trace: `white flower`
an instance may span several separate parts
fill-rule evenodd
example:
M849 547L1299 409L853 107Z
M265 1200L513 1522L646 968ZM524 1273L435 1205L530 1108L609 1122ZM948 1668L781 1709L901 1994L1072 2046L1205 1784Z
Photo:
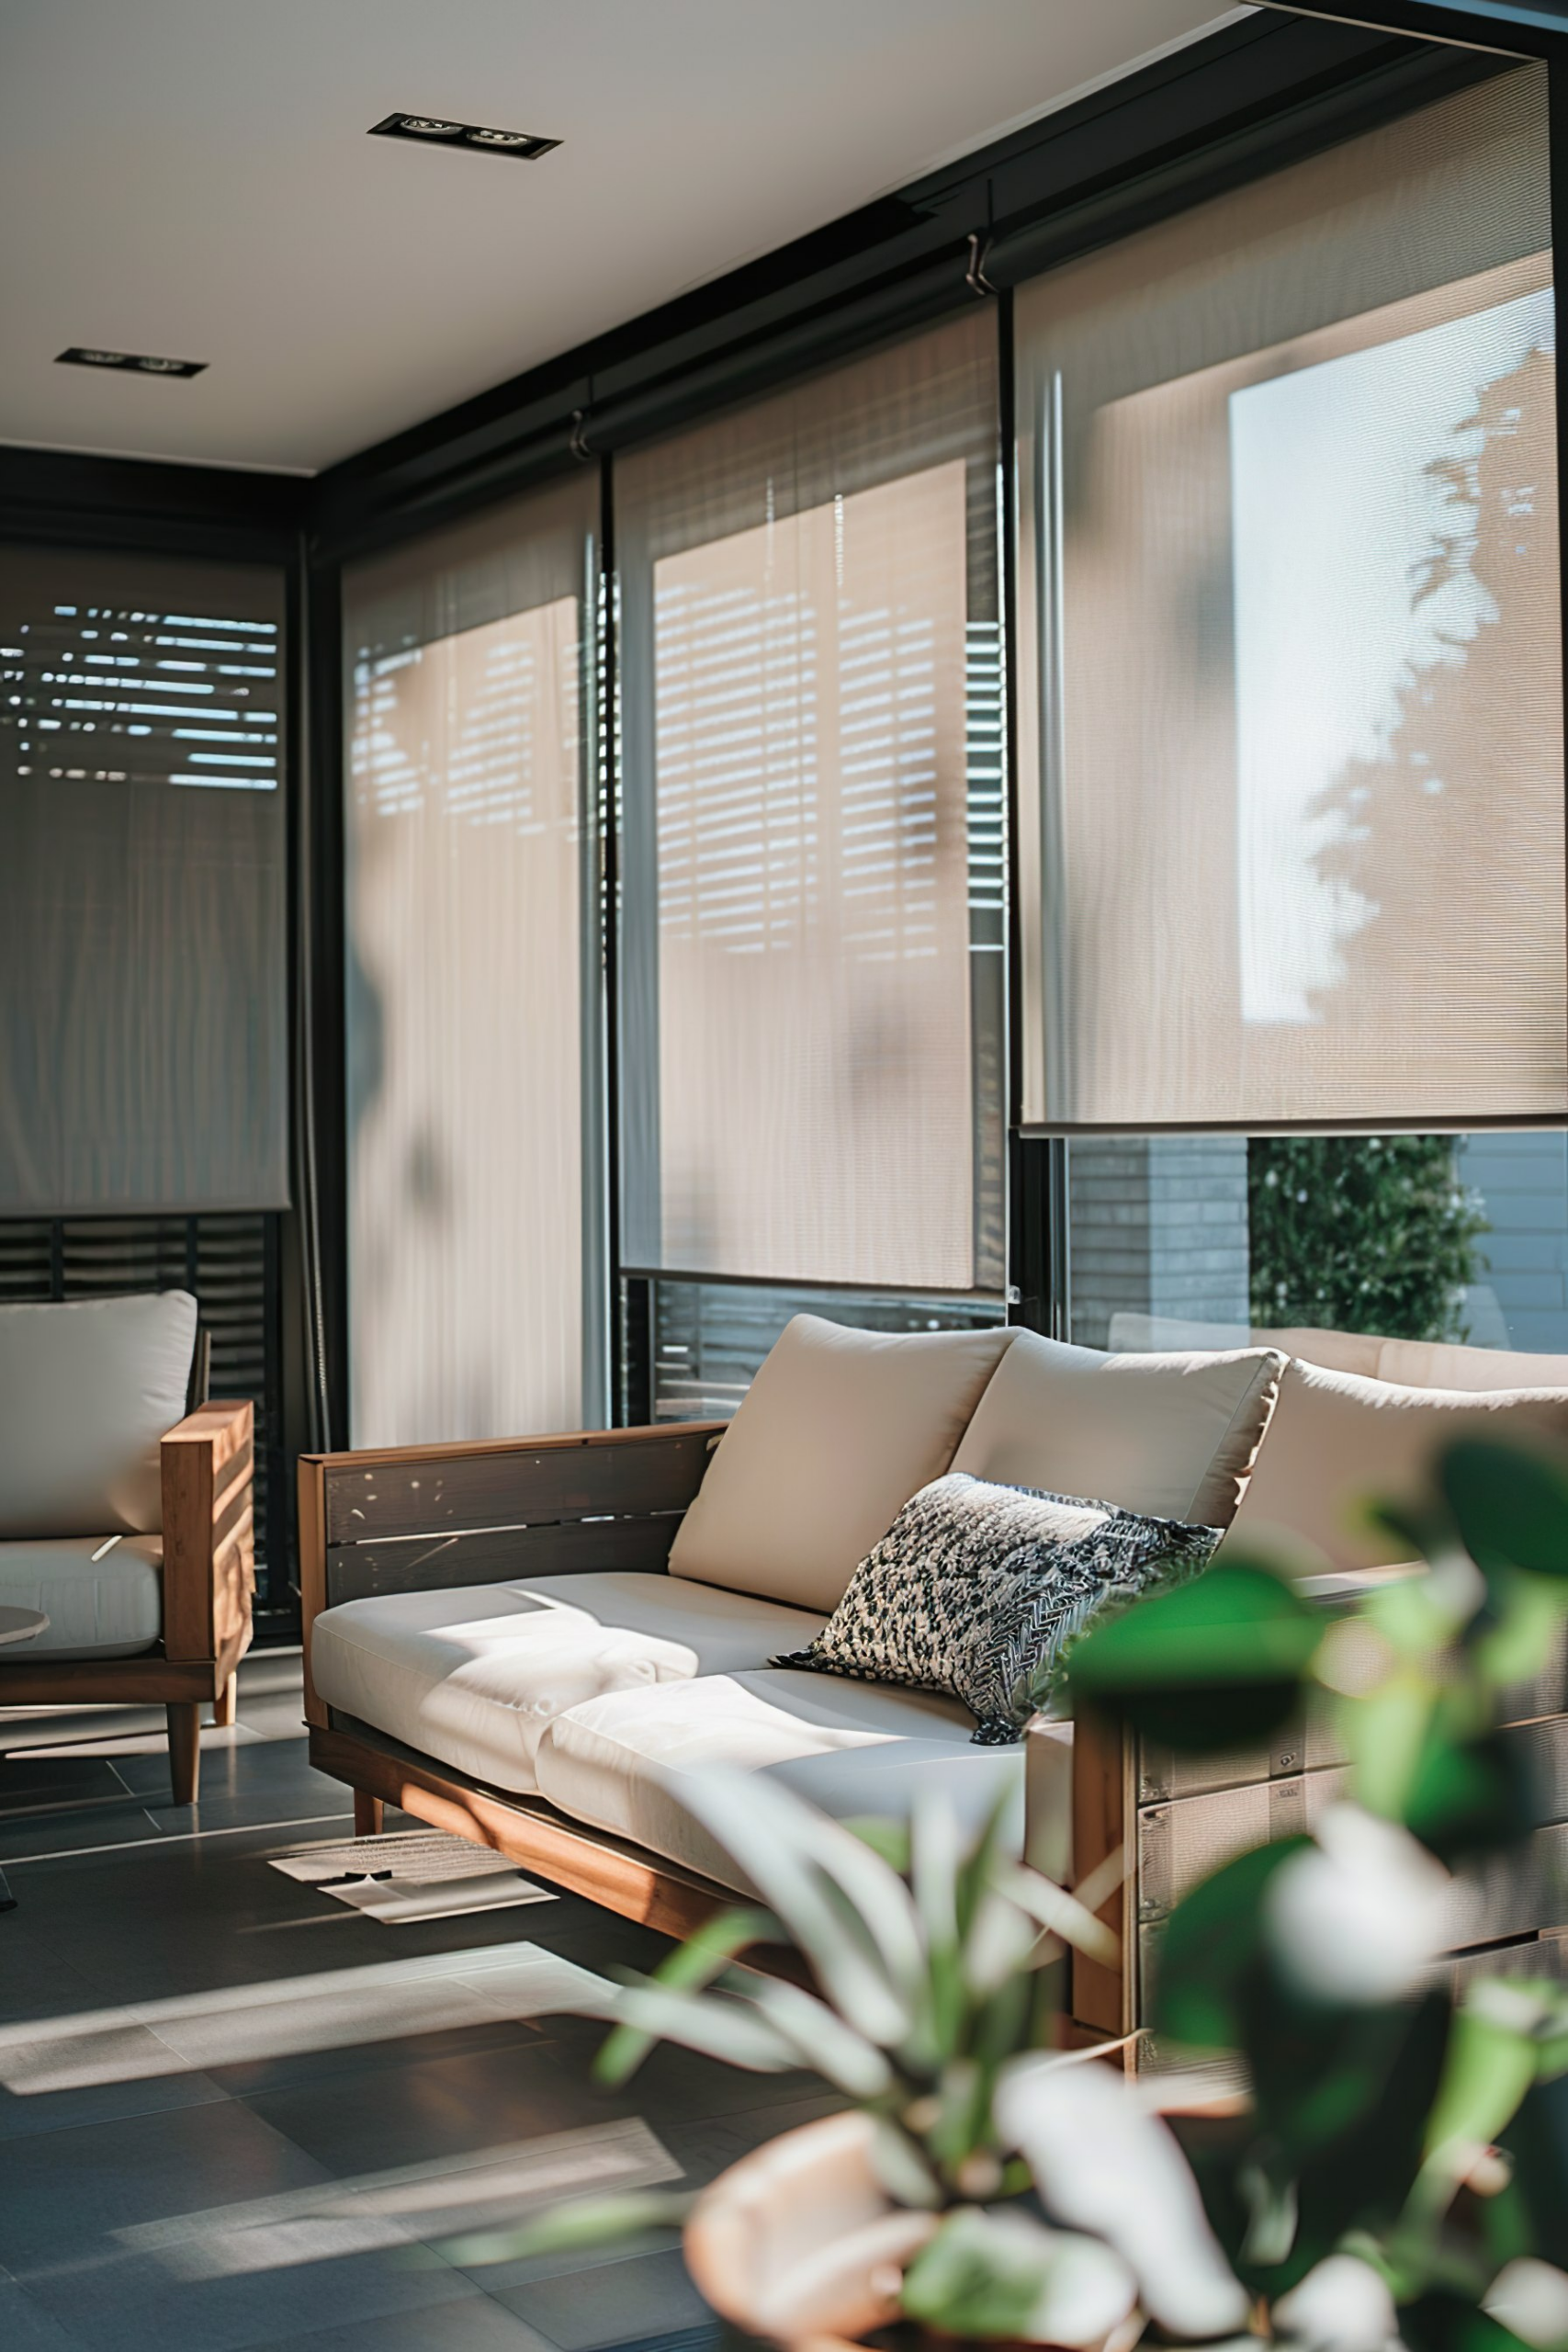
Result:
M1211 2231L1194 2179L1175 2137L1162 2119L1147 2112L1125 2078L1098 2062L1043 2057L1019 2060L1003 2072L995 2110L1003 2139L1025 2155L1048 2213L1066 2227L1101 2238L1121 2256L1136 2279L1144 2307L1160 2325L1181 2336L1207 2340L1246 2328L1249 2303Z
M1276 2335L1302 2352L1382 2352L1396 2339L1397 2323L1393 2296L1384 2279L1367 2264L1349 2255L1335 2255L1322 2261L1272 2308Z
M1523 2257L1507 2264L1494 2281L1483 2300L1483 2310L1528 2344L1550 2352L1568 2343L1568 2276L1554 2267L1538 2259Z
M1346 1803L1332 1806L1316 1826L1315 1844L1277 1868L1268 1886L1264 1905L1265 1924L1280 1966L1303 1992L1321 1999L1368 2005L1397 1999L1418 1984L1424 1973L1452 1940L1456 1894L1450 1875L1407 1831Z

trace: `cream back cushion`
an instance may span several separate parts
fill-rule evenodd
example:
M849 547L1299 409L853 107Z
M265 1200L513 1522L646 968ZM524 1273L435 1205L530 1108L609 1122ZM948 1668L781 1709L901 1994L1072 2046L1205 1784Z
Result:
M0 1539L155 1532L161 1530L159 1441L184 1415L197 1329L197 1302L183 1291L93 1301L0 1306Z
M1254 1329L1250 1334L1252 1344L1272 1348L1287 1358L1295 1358L1327 1370L1348 1373L1366 1377L1383 1377L1382 1352L1387 1346L1399 1344L1378 1336L1313 1328L1297 1328L1283 1329Z
M1409 1386L1473 1392L1496 1389L1568 1391L1568 1356L1516 1352L1463 1345L1389 1339L1381 1341L1378 1377Z
M997 1372L956 1451L952 1466L983 1480L1104 1500L1138 1513L1222 1528L1229 1524L1269 1416L1282 1365L1280 1355L1266 1350L1114 1355L1020 1332Z
M855 1568L917 1489L945 1472L977 1400L1016 1334L1005 1328L904 1337L852 1329L808 1315L791 1321L759 1371L707 1468L703 1483L677 1533L669 1564L671 1574L828 1612L837 1606Z
M1275 1409L1225 1548L1233 1550L1276 1532L1311 1544L1338 1566L1358 1569L1407 1559L1409 1544L1359 1522L1359 1511L1369 1498L1409 1499L1423 1490L1438 1448L1462 1433L1507 1438L1568 1440L1568 1391L1525 1389L1461 1392L1421 1388L1337 1373L1294 1360L1285 1368Z

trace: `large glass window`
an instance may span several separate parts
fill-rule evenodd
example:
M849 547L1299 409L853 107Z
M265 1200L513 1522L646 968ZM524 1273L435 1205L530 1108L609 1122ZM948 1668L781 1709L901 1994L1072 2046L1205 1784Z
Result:
M596 845L591 800L592 630L598 480L590 472L490 513L478 522L355 568L345 581L349 761L345 806L350 1054L349 1245L351 1419L355 1444L483 1437L598 1424L607 1418L600 1100L602 1086Z
M1210 1136L1075 1138L1067 1145L1071 1336L1081 1343L1124 1351L1235 1345L1275 1332L1316 1329L1568 1357L1568 1136L1540 1131L1497 1135L1311 1137Z
M1021 430L1025 1123L1043 1131L1385 1126L1389 1129L1546 1123L1568 1111L1562 718L1552 281L1545 69L1530 67L1497 78L1032 282L1017 298Z
M640 1272L968 1295L1002 1289L1001 679L997 592L998 459L994 318L976 312L617 461L615 480L625 779L622 920L624 1260Z

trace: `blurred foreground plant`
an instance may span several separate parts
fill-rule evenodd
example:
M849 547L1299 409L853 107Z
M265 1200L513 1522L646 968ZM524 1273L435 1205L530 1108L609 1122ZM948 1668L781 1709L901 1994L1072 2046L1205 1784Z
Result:
M1122 1876L1120 1856L1070 1894L1010 1858L999 1818L967 1840L941 1798L918 1805L908 1837L830 1822L760 1777L703 1777L686 1801L756 1884L763 1904L717 1917L648 1978L620 1990L598 2074L624 2082L660 2037L760 2072L811 2068L869 2118L872 2161L897 2229L897 2301L908 2321L946 2335L1127 2350L1148 2328L1190 2342L1222 2342L1258 2326L1310 2352L1484 2352L1514 2343L1568 2346L1568 2118L1553 2087L1568 2074L1568 1987L1517 1971L1452 1991L1440 1957L1464 1942L1478 1903L1472 1875L1529 1837L1532 1792L1500 1727L1506 1689L1540 1668L1568 1611L1568 1478L1553 1461L1467 1440L1443 1455L1434 1495L1382 1517L1430 1566L1377 1585L1351 1616L1317 1607L1269 1563L1234 1558L1092 1630L1074 1646L1068 1677L1077 1705L1115 1713L1135 1732L1192 1752L1267 1737L1314 1699L1334 1705L1350 1765L1346 1790L1313 1829L1249 1851L1206 1879L1171 1915L1159 1951L1154 2031L1195 2054L1239 2054L1250 2091L1240 2111L1164 2120L1152 2083L1050 2048L1052 1961L1068 1945L1109 1960L1115 1943L1094 1914ZM463 2248L466 2258L502 2258L679 2216L678 2201L628 2198ZM811 1986L735 1965L752 1945L793 1943Z

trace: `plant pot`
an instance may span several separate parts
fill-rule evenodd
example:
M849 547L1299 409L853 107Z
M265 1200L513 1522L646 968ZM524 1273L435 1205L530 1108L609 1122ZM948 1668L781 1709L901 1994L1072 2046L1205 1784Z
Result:
M762 2146L721 2175L700 2198L686 2224L684 2248L691 2277L710 2305L741 2335L800 2352L856 2352L867 2336L897 2321L899 2274L937 2228L939 2216L896 2206L879 2185L872 2162L872 2126L866 2116L853 2110L809 2123ZM920 2330L919 2340L933 2346L953 2342ZM1099 2348L1100 2352L1126 2352L1125 2342ZM1006 2345L991 2344L986 2352L1010 2352Z

